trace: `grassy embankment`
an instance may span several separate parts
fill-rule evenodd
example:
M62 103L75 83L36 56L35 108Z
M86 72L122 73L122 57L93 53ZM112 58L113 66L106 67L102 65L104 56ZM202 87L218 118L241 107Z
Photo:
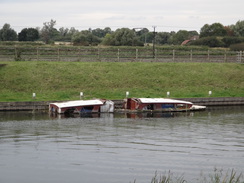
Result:
M36 101L66 100L78 100L80 92L84 93L86 99L95 98L118 99L124 99L126 90L130 92L130 97L166 97L166 92L170 91L172 97L178 98L181 97L208 97L208 92L210 89L213 93L212 97L244 97L244 64L216 63L124 63L113 62L111 63L95 62L40 62L2 62L0 68L0 101L32 101L32 93L36 93Z

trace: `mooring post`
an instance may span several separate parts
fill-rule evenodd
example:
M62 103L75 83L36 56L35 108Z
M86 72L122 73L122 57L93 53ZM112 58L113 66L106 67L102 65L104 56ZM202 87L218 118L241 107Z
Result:
M33 93L32 96L33 99L36 99L36 93Z
M170 97L170 93L169 90L166 94L168 98Z
M84 96L83 92L80 92L80 100L82 100Z
M209 97L211 97L212 93L212 91L209 91L208 95L209 93Z
M130 97L129 96L129 91L126 91L126 98Z

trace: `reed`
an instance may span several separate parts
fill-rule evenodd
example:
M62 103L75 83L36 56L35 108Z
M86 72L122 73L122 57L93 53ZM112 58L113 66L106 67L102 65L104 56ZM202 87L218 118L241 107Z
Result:
M234 169L225 171L224 173L223 169L216 169L215 167L214 172L215 173L208 175L210 176L203 176L198 179L198 180L190 181L188 182L201 183L244 183L244 181L242 173L238 174ZM173 174L172 172L168 171L167 173L161 174L159 175L157 171L156 171L151 181L151 183L188 183L187 179L186 181L183 175L178 177L174 175ZM134 183L136 183L136 180L134 180Z

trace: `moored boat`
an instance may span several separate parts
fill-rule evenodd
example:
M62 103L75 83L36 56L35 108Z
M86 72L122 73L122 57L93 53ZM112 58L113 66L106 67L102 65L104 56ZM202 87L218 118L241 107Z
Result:
M89 113L108 112L114 112L114 102L110 101L111 100L99 99L96 99L92 100L80 100L63 102L51 103L49 105L49 110L50 112L62 114L63 113Z
M206 109L206 106L199 106L187 101L178 100L165 98L128 98L124 100L124 109L128 111L172 111L183 111L198 110L202 110Z

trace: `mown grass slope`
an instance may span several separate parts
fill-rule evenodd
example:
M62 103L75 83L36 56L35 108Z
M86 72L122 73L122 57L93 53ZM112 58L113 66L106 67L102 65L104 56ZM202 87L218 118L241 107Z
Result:
M130 92L130 97L166 97L166 92L170 91L172 97L178 98L181 97L208 97L208 92L210 89L213 93L212 97L244 97L244 64L216 63L142 63L134 62L132 63L104 62L33 62L0 62L0 101L32 101L32 93L36 93L36 100L40 101L59 100L74 100L79 99L80 92L84 92L85 99L96 98L119 99L124 99L126 90Z

